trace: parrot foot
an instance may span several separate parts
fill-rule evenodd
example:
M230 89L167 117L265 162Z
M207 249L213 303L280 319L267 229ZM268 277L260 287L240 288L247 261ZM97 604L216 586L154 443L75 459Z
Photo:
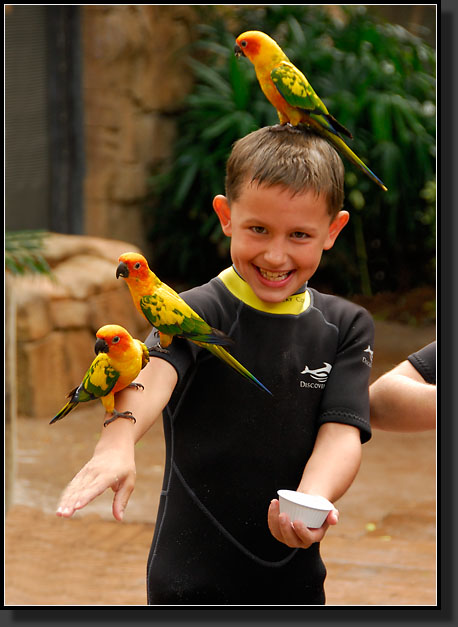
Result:
M275 124L270 127L270 131L273 132L277 132L284 131L286 125L284 124Z
M114 409L112 417L108 419L104 422L104 427L113 422L119 418L124 418L132 420L134 424L136 423L136 419L135 418L130 411L120 412L115 411Z
M277 124L270 127L271 132L279 132L286 131L292 133L296 133L301 132L301 129L295 126L291 125L291 123L287 122L288 123L281 124Z
M138 390L144 390L144 386L140 383L132 382L134 383L130 383L127 387L132 387Z
M169 351L161 346L160 342L157 343L157 344L151 347L148 347L149 355L154 355L154 352L158 352L168 354Z

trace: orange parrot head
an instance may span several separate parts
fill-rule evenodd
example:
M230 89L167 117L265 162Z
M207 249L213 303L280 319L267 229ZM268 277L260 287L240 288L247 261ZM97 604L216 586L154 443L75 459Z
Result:
M237 36L234 51L236 56L246 56L255 66L259 63L277 63L281 60L286 59L286 56L278 45L271 37L260 31L247 31Z
M133 339L126 329L119 325L113 324L109 324L101 327L96 334L97 339L94 348L96 355L102 352L115 356L123 353L129 349L133 341Z
M122 277L128 282L146 282L150 279L155 276L149 268L146 258L140 254L132 252L122 253L118 259L119 264L116 271L116 278Z

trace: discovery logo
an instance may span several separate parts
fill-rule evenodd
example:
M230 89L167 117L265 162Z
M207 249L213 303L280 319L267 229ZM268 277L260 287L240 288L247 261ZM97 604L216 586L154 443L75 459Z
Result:
M363 363L370 367L372 366L373 358L373 351L370 346L369 344L368 347L362 352L367 353L368 353L368 357L367 357L363 355L362 360Z
M331 373L332 365L326 362L323 362L323 366L319 368L312 370L306 365L304 369L301 373L303 375L307 375L311 378L318 382L313 384L311 381L300 381L300 387L315 388L324 388L330 372Z

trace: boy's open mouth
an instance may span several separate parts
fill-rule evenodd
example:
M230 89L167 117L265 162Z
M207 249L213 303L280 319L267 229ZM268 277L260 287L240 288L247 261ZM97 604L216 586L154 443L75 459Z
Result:
M269 281L278 282L282 281L286 279L294 272L293 270L287 271L272 271L264 269L260 267L256 266L258 271L263 278Z

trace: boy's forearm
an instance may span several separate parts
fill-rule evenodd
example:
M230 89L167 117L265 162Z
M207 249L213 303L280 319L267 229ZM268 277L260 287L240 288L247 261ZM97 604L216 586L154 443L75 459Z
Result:
M361 459L361 448L360 433L357 428L347 425L335 423L326 423L320 427L312 454L306 466L300 483L297 489L301 492L323 496L333 503L344 494L351 484L359 468ZM274 537L288 546L308 549L314 542L321 542L329 526L337 524L338 518L338 511L334 510L330 512L326 520L319 529L308 528L302 521L291 521L285 513L280 513L279 503L278 499L273 499L269 507L268 516L269 529Z
M334 503L346 492L352 483L359 469L362 455L360 433L358 428L349 425L337 423L325 423L319 429L313 452L305 468L298 490L305 493L321 495Z
M154 422L161 413L172 393L177 381L177 375L174 367L162 359L152 358L150 362L141 372L136 381L144 386L144 390L131 388L124 390L115 397L115 404L118 411L131 411L136 418L136 422L123 418L118 418L104 427L92 457L74 477L62 494L57 512L57 516L71 517L74 512L83 508L107 489L111 487L115 494L113 502L113 516L121 521L129 499L135 484L135 444Z
M171 395L176 384L177 376L175 369L167 362L162 359L152 358L150 362L140 373L136 379L136 383L141 383L145 389L127 388L115 395L115 406L118 412L130 411L135 418L135 422L129 419L119 418L103 428L97 447L101 448L122 442L135 444L154 423L161 414Z

